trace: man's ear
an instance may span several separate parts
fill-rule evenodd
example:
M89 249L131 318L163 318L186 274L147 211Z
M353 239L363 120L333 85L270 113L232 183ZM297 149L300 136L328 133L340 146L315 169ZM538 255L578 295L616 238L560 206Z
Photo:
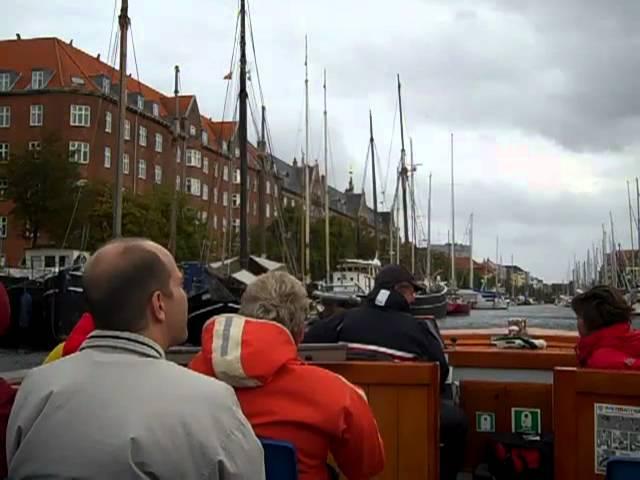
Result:
M151 308L154 320L155 318L163 322L166 318L166 312L162 296L160 291L155 291L151 298Z

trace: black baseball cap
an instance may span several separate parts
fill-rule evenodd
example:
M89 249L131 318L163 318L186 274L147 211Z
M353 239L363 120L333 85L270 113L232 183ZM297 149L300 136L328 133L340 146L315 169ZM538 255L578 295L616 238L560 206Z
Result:
M381 269L375 279L375 284L374 288L383 288L390 289L401 283L408 283L412 285L416 291L420 291L424 290L424 286L420 285L412 274L403 266L396 264L390 264Z

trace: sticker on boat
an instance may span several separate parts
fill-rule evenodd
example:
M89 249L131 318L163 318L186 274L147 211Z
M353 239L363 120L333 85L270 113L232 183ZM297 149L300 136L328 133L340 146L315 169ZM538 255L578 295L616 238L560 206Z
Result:
M495 412L475 412L476 422L476 431L486 433L495 433Z
M521 408L511 408L512 426L512 433L531 434L541 434L541 409Z
M594 427L595 463L595 473L606 474L606 463L610 457L640 458L640 407L609 404L594 403L594 410L595 423Z

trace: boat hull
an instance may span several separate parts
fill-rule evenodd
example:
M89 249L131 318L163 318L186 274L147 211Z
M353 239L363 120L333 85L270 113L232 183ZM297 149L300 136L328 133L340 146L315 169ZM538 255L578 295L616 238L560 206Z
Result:
M447 313L447 304L446 291L443 292L429 293L421 295L417 295L414 304L411 305L411 311L413 315L419 317L430 316L436 319L441 319L445 317Z
M451 316L454 315L469 315L471 310L471 305L467 303L453 302L447 302L447 315Z

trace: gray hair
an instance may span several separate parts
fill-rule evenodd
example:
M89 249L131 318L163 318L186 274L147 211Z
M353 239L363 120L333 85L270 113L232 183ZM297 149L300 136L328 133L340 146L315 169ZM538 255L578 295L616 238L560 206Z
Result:
M253 318L274 321L284 326L292 335L296 343L300 340L304 331L305 320L308 313L309 301L303 284L291 275L285 272L270 272L260 276L251 284L247 287L241 299L240 314Z

